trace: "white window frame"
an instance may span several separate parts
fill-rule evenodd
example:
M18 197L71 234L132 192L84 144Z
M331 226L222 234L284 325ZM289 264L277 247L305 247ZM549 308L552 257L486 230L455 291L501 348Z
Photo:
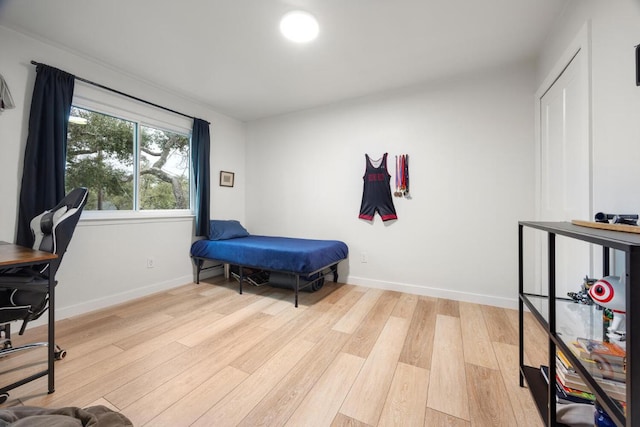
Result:
M192 121L189 119L101 89L81 82L76 82L73 99L72 106L111 116L136 123L136 133L139 133L139 126L146 126L187 136L190 141L189 152L191 156ZM194 190L192 165L189 164L189 209L145 210L139 210L139 135L136 135L134 150L134 206L135 210L83 210L81 220L96 221L103 221L132 222L129 220L145 220L169 218L185 218L192 219L194 215Z

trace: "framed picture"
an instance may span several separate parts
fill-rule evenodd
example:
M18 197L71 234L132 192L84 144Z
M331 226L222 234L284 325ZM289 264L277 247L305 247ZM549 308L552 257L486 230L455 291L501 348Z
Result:
M220 184L218 185L225 187L233 187L234 185L234 172L220 171Z

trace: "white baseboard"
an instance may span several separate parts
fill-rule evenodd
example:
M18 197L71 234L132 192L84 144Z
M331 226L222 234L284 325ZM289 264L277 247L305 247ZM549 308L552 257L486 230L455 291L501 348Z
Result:
M442 298L466 302L495 306L505 308L518 309L518 302L517 298L509 298L480 294L470 293L438 288L428 287L402 283L382 281L352 276L347 276L347 284L357 285L386 290L390 290L412 294Z

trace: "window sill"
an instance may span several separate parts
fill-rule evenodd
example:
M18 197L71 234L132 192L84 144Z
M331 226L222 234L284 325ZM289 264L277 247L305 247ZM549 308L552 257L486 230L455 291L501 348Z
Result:
M187 210L173 211L83 211L78 225L106 225L125 224L142 223L165 222L182 222L191 221L195 218L194 214Z

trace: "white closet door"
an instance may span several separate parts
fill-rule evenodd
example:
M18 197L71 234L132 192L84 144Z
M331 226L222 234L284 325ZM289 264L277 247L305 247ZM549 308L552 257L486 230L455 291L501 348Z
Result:
M574 219L590 220L590 176L589 115L587 69L584 63L586 55L580 50L549 89L540 99L541 150L540 175L540 213L542 221L570 221ZM590 273L590 244L556 236L556 295L565 296L568 291L577 291L584 276ZM547 262L543 262L542 278L546 277ZM547 246L543 243L541 250L546 253Z

